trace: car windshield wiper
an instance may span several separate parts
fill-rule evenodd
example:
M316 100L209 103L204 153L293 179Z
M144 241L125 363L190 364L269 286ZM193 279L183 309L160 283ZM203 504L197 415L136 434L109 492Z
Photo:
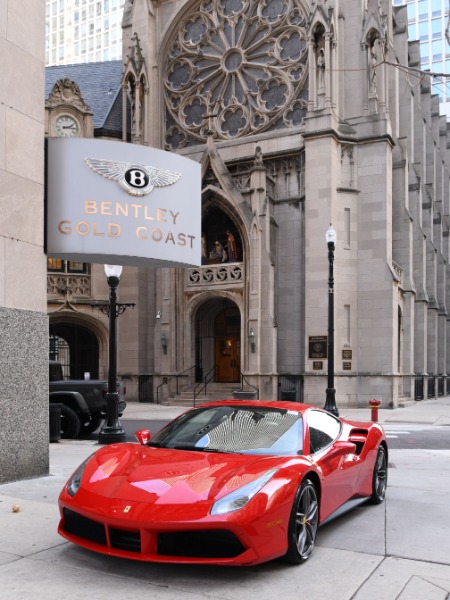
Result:
M216 448L204 447L200 449L205 452L216 453L234 454L238 453L237 452L221 449Z
M203 447L197 447L191 444L177 444L173 445L167 445L166 447L170 449L180 450L193 451L203 451Z

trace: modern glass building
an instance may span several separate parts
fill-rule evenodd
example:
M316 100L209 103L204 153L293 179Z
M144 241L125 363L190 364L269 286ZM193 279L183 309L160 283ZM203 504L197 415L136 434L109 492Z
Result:
M123 12L124 0L46 0L46 51L45 58L47 66L116 60L122 58L122 31L121 27Z
M434 93L438 93L442 102L441 113L446 113L450 118L450 47L445 36L449 15L449 0L394 0L392 4L397 5L406 4L408 13L408 37L410 41L415 40L420 40L421 68L437 74L449 74L449 78L443 77L433 77L432 81Z

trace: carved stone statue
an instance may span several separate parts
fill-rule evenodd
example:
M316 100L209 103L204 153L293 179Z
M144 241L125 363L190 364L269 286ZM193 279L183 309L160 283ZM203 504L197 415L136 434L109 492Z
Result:
M369 92L372 96L376 94L377 82L377 75L376 71L378 63L378 58L376 46L377 41L376 40L370 50L369 63Z
M324 51L322 47L319 51L317 58L318 83L318 92L321 93L325 91L325 68L326 68Z

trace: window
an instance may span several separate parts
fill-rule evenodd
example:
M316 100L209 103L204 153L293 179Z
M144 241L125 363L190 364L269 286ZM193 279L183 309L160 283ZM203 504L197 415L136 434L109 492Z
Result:
M442 13L441 4L441 0L431 0L431 12L432 16L440 16Z
M420 52L422 63L422 68L425 69L424 63L425 63L429 62L430 50L429 46L431 45L427 42L423 43L421 43L420 48Z
M432 47L432 57L433 61L436 60L440 60L443 58L442 51L442 42L443 41L439 40L437 41L433 41L431 45Z
M416 40L417 38L417 31L416 24L413 24L408 26L408 40L411 41Z
M419 0L418 4L419 18L420 19L424 19L428 18L428 0Z
M85 274L89 272L89 267L88 263L69 261L53 258L47 258L47 269L49 272L76 273Z
M421 41L427 41L429 37L429 31L428 22L423 22L419 23L419 37Z
M340 421L331 415L325 412L316 410L310 410L307 414L307 420L309 428L310 440L310 453L313 454L325 448L335 441L339 435L341 430L341 425Z
M442 38L443 31L445 30L445 26L443 24L441 19L434 19L431 21L431 25L432 35L433 39Z

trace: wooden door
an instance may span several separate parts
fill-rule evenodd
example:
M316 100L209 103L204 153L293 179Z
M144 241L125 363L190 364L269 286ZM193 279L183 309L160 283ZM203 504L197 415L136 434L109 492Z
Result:
M217 370L216 377L216 381L221 382L236 382L240 381L240 337L220 336L216 338L216 364Z

